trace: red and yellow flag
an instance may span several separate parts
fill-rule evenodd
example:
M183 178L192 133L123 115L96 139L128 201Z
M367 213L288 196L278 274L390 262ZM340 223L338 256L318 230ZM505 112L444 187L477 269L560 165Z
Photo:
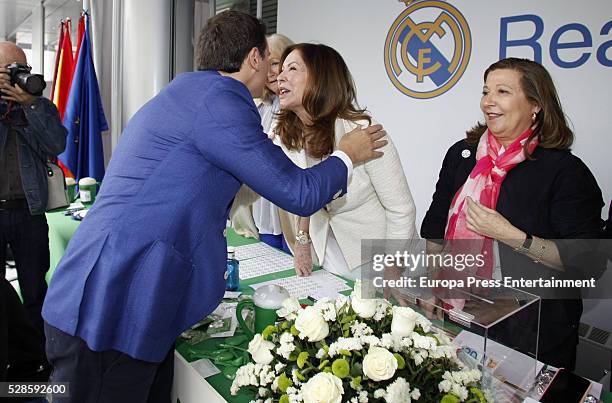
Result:
M64 30L63 35L62 41L59 45L57 57L59 59L56 76L53 85L53 102L57 107L60 114L60 118L63 119L64 114L70 90L73 72L73 64L74 64L71 40L70 35L70 20L67 20L64 25Z
M84 13L82 13L79 19L78 24L77 45L74 60L75 64L78 60L80 50L82 41L84 35L85 27L85 17ZM76 70L76 66L73 70L73 71Z

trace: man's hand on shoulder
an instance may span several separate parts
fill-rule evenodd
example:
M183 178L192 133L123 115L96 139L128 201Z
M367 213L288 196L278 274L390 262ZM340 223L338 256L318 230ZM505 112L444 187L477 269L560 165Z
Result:
M377 150L387 145L388 141L383 139L387 134L383 129L382 125L377 124L363 128L357 128L342 137L337 148L349 156L354 165L362 162L381 157L384 153Z

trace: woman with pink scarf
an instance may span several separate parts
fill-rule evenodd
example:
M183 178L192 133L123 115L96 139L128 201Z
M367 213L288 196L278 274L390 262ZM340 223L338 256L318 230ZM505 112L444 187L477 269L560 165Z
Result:
M467 132L467 137L451 146L444 159L432 202L422 224L421 237L430 240L469 240L471 246L489 257L476 273L479 278L498 279L505 276L525 278L551 276L558 278L576 278L579 274L570 272L564 262L564 252L556 239L591 239L601 237L601 209L604 205L600 189L594 177L584 163L569 151L575 136L568 126L551 77L541 64L524 59L509 58L494 63L484 72L484 85L480 105L485 120ZM568 299L542 299L538 348L538 359L551 365L573 369L575 365L579 321L582 313L582 303L579 293ZM506 333L505 343L515 348L522 343ZM462 309L463 300L445 300L446 304Z

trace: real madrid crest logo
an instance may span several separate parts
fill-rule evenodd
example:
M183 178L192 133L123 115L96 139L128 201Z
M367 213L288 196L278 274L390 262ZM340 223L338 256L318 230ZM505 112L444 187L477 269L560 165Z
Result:
M446 92L456 84L466 69L471 53L471 36L468 24L462 14L452 5L440 0L431 0L416 2L401 0L408 6L394 21L386 37L384 62L387 73L394 86L404 94L414 98L423 99L433 98Z

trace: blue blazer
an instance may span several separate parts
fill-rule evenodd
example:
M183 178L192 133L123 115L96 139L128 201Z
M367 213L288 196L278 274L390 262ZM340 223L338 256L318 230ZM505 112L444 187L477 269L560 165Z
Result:
M95 204L74 235L52 279L43 309L43 316L47 323L84 340L92 351L115 349L141 360L161 362L178 336L217 307L225 291L226 243L223 232L233 199L242 183L280 207L301 216L309 216L333 199L335 194L346 192L347 168L340 158L333 157L310 169L303 170L294 165L267 137L261 126L260 116L247 89L241 82L213 71L201 71L181 75L136 113L127 126L114 153Z

